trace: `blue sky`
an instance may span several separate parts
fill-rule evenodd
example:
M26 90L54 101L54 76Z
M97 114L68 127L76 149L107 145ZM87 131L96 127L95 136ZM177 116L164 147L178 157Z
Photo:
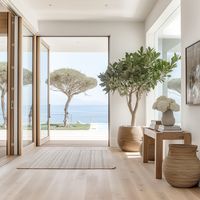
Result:
M60 68L70 68L78 70L88 76L96 78L98 82L98 86L95 88L87 91L86 94L83 93L76 96L72 99L71 105L107 105L108 103L108 98L102 90L102 89L99 85L100 82L97 76L102 72L106 70L108 63L108 54L103 52L94 52L96 53L90 52L51 52L50 55L50 72ZM50 94L51 104L54 105L63 105L66 101L66 96L60 92L51 91Z
M89 76L93 77L97 79L98 83L97 87L93 89L87 91L86 94L80 94L74 97L70 105L108 105L108 100L107 95L103 92L101 87L99 85L100 82L97 76L102 72L106 70L108 63L108 54L103 52L86 52L88 53L82 52L50 52L50 72L60 68L72 68L78 70L83 73ZM63 105L66 101L66 96L60 92L50 91L50 97L52 105ZM23 89L23 104L28 106L31 102L31 85L26 85ZM23 62L23 67L28 69L32 72L31 65L32 61L30 53L24 53ZM0 53L1 61L6 61L5 53ZM44 87L41 87L41 93L44 94ZM43 102L43 98L47 99L45 95L41 98L41 103ZM44 58L42 62L45 66L46 59ZM41 69L41 71L45 72L45 69Z

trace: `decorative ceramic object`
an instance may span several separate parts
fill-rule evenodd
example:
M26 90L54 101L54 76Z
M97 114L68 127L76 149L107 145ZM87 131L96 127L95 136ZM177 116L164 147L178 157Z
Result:
M119 127L118 136L118 144L120 148L122 151L135 152L139 152L141 143L142 143L142 136L143 134L142 129L141 127L133 126L121 126Z
M166 179L169 184L175 187L188 188L197 185L200 179L200 162L196 155L197 147L196 145L173 144L170 144L169 147L169 152L163 163L163 171Z
M164 112L163 111L161 122L162 120L162 124L166 126L173 126L175 124L175 120L172 110L168 110Z
M163 113L162 118L161 120L163 125L168 126L173 126L175 123L175 119L173 113L173 111L178 112L180 110L180 106L176 103L174 99L168 98L164 96L159 96L161 97L157 98L155 103L154 103L152 108L156 110L161 111Z

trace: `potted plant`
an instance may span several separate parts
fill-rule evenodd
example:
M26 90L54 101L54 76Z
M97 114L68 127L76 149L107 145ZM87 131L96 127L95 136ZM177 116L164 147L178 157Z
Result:
M143 95L148 93L152 89L154 89L158 82L163 82L168 75L176 66L176 62L181 58L175 54L174 55L169 62L160 58L160 53L156 52L155 49L149 47L145 49L146 48L141 47L138 51L131 53L126 53L124 58L120 59L112 64L110 64L105 72L100 74L99 77L101 81L100 85L101 85L106 93L118 91L121 96L125 96L127 101L127 105L131 115L131 120L129 126L120 126L118 134L118 143L121 149L125 151L139 151L139 146L141 142L142 132L140 127L135 126L136 115L138 108L139 102L142 96Z

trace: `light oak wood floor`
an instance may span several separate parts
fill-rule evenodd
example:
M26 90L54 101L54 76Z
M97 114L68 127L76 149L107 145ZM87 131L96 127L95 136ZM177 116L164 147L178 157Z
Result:
M87 140L50 140L48 141L41 146L44 147L89 147L87 146L92 147L107 147L108 145L108 141L106 140L89 140L91 141Z
M18 166L36 153L38 149L36 149L19 158L15 159L6 165L0 168L0 200L196 200L200 199L200 188L184 189L177 189L170 186L164 179L160 180L156 180L154 177L154 169L152 163L143 164L141 158L136 154L129 154L127 155L117 149L111 149L114 161L117 169L113 170L29 170L19 170L15 168ZM40 147L43 148L59 148L57 147ZM67 147L59 147L61 150Z

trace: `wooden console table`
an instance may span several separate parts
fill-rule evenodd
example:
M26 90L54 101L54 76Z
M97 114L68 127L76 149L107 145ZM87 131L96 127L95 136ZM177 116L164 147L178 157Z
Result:
M161 132L147 128L144 128L143 131L143 162L146 163L148 162L148 151L149 141L152 140L152 137L155 141L155 165L156 179L162 179L162 169L163 151L163 140L184 140L184 144L191 144L191 134L187 132Z

